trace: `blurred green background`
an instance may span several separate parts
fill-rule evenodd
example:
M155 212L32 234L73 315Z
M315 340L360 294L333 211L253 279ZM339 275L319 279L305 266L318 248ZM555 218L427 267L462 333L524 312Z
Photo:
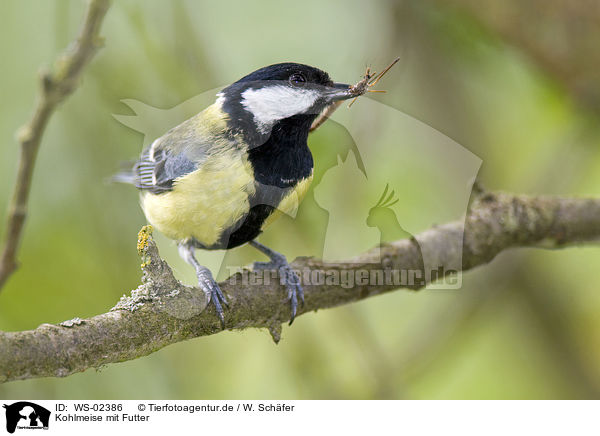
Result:
M402 61L379 86L389 92L370 96L425 123L456 141L484 160L478 178L487 189L529 193L600 196L600 52L600 10L595 2L572 4L566 0L490 1L484 7L473 1L286 1L232 2L126 0L113 3L103 24L105 46L84 72L81 86L53 116L42 141L33 182L28 219L20 255L22 265L0 294L0 330L19 330L105 312L139 283L140 271L135 245L137 231L145 221L134 189L104 183L121 162L137 156L146 137L116 121L112 114L134 114L121 100L134 99L159 108L170 108L203 92L232 82L254 69L277 62L296 61L324 68L336 80L354 82L367 64L380 68L399 55ZM355 304L300 317L292 328L284 327L282 343L274 345L266 331L227 332L172 345L149 356L60 379L40 379L0 384L0 397L63 399L211 398L368 399L374 398L453 399L600 398L600 297L597 274L600 257L598 246L550 251L527 249L506 251L489 265L465 274L461 291L395 292ZM0 218L5 219L5 208L14 180L18 150L13 133L29 118L36 94L38 68L50 64L77 33L86 4L82 1L1 1L0 54L2 61L0 88ZM284 216L263 238L288 256L313 254L314 227L326 219L310 191L295 220ZM328 123L312 136L309 142L315 156L317 178L335 162L349 135L338 124ZM158 236L161 252L183 279L193 284L193 272L178 259L173 243ZM257 261L256 251L243 247L231 253L231 263ZM419 217L418 231L436 224L426 210L411 211ZM433 188L421 183L406 190L417 198ZM381 157L382 170L395 160L401 155ZM375 143L383 133L374 128L371 133ZM389 181L406 179L392 172Z

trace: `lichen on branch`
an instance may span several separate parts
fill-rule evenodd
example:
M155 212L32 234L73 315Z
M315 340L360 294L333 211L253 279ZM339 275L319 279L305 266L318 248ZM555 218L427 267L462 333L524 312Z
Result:
M111 363L139 358L171 344L196 337L216 334L222 331L218 317L201 289L184 285L176 280L169 265L161 258L151 235L151 228L146 226L138 234L138 248L142 261L142 283L107 312L88 319L75 318L56 325L44 324L33 330L17 332L0 332L0 382L46 376L61 377ZM430 254L444 270L450 271L458 265L458 270L465 271L484 264L506 249L520 247L559 248L575 244L600 242L600 199L544 196L530 196L483 192L477 195L464 219L428 229L411 240L406 239L383 245L345 262L329 263L308 257L297 258L291 266L303 275L317 273L367 275L374 271L423 269L420 250ZM289 320L289 307L285 302L285 293L277 278L277 271L266 271L274 280L264 283L265 272L245 268L219 284L230 304L225 316L227 329L267 328L276 342L280 339L282 325ZM378 284L356 281L349 287L339 282L320 281L316 283L304 283L305 305L299 309L298 315L322 309L343 305L401 288L395 283ZM415 290L424 287L426 282L403 287Z

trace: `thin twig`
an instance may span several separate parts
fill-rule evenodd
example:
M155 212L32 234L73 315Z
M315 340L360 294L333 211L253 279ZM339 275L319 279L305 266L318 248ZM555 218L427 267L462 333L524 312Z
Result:
M310 128L309 132L312 132L317 129L325 122L326 122L342 103L342 101L335 101L324 109L319 115L313 122Z
M81 31L77 38L56 62L52 71L43 71L40 75L40 94L32 117L25 125L20 128L17 135L21 148L18 171L13 193L8 209L5 236L5 240L0 257L0 291L10 276L18 267L17 254L27 213L27 206L31 185L33 171L37 154L44 131L49 119L56 107L60 103L76 89L83 68L87 65L102 43L99 33L102 21L109 6L109 0L91 0L88 6Z

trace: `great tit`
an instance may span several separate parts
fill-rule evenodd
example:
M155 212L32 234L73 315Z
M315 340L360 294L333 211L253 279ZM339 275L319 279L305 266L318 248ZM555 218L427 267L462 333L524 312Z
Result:
M295 208L307 191L313 175L313 159L307 144L309 130L314 120L325 108L341 100L356 97L349 85L332 82L327 73L311 66L294 63L280 63L261 68L242 78L219 92L213 104L157 139L147 148L129 172L118 176L117 180L134 184L141 192L141 204L147 220L158 230L178 243L180 256L195 268L199 286L212 302L224 328L223 304L227 306L227 301L209 270L198 263L194 255L195 249L229 249L248 243L269 257L268 267L276 268L286 286L291 307L290 325L296 314L298 301L305 301L299 279L283 256L254 240L274 218Z

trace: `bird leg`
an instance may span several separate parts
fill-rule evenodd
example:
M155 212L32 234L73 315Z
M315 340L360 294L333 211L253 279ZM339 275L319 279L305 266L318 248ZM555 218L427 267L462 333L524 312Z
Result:
M209 269L199 264L194 255L194 246L189 243L185 242L178 244L179 254L184 260L195 268L199 286L215 307L216 311L221 323L221 327L225 329L224 312L221 302L227 307L228 303L220 288L214 279Z
M249 244L270 258L270 262L254 262L254 269L276 269L278 270L281 283L285 285L288 293L286 298L290 301L291 309L291 316L289 324L290 326L293 322L297 313L298 297L302 305L304 305L304 296L303 289L300 283L300 279L290 266L285 256L269 248L255 240L250 240Z

